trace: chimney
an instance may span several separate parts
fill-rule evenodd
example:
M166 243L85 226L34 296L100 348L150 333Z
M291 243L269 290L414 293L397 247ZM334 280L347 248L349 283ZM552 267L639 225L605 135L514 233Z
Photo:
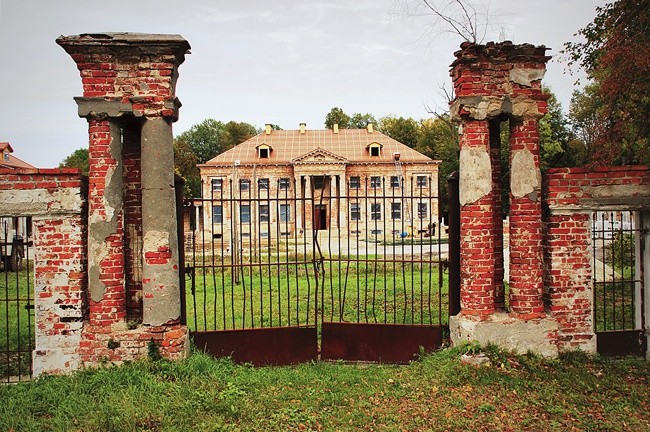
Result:
M265 124L265 133L266 135L270 135L272 130L272 125L270 124Z
M306 130L306 123L300 123L300 134L305 134Z
M368 123L367 128L367 132L369 133L373 133L374 129L373 123Z
M336 122L334 125L333 123L333 132L334 134L338 134L339 132L339 126Z

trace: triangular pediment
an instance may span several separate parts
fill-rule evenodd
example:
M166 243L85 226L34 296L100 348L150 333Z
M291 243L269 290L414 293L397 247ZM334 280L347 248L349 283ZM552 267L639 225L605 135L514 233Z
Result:
M293 164L325 163L346 163L349 161L345 158L325 150L321 148L318 148L295 158L292 161Z

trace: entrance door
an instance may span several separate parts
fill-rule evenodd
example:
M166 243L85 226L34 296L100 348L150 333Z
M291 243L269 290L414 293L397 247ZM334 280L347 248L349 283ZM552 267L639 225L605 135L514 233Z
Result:
M328 228L327 223L327 205L318 204L314 205L313 216L313 226L314 230L325 230Z

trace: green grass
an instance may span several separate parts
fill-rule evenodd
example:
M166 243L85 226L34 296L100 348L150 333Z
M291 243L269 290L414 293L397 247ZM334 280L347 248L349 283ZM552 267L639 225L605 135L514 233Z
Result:
M533 356L511 356L490 347L483 349L492 360L492 365L479 367L462 364L459 358L466 348L460 347L430 354L407 366L312 363L289 367L254 368L246 365L235 365L226 359L216 360L199 353L177 363L143 361L116 367L82 371L66 377L52 376L10 386L0 386L0 430L31 431L313 431L437 431L458 430L481 431L650 430L650 364L638 359L608 360L571 352L559 360L543 360Z
M313 263L300 258L289 259L299 264L288 264L281 262L264 263L260 265L233 269L225 262L216 268L200 268L196 270L193 292L190 279L186 290L187 322L192 330L220 330L238 328L298 325L313 325L318 320L341 322L440 324L447 322L447 282L445 273L440 286L438 265L427 263L401 263L385 262L370 256L361 261L337 258L319 263L317 278ZM240 272L237 284L233 272ZM316 319L316 307L319 315Z
M29 375L31 364L31 351L34 346L34 310L25 308L28 304L33 306L33 278L31 274L31 262L24 261L22 270L18 272L0 272L0 380L9 376Z

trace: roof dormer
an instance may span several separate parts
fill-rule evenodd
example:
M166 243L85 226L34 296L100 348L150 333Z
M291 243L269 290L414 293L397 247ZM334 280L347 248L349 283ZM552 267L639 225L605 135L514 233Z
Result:
M369 144L366 147L371 157L377 157L381 156L381 150L383 146L383 145L377 142L373 142Z
M269 159L271 154L272 148L271 146L265 143L263 143L255 147L256 148L259 160L260 159Z

